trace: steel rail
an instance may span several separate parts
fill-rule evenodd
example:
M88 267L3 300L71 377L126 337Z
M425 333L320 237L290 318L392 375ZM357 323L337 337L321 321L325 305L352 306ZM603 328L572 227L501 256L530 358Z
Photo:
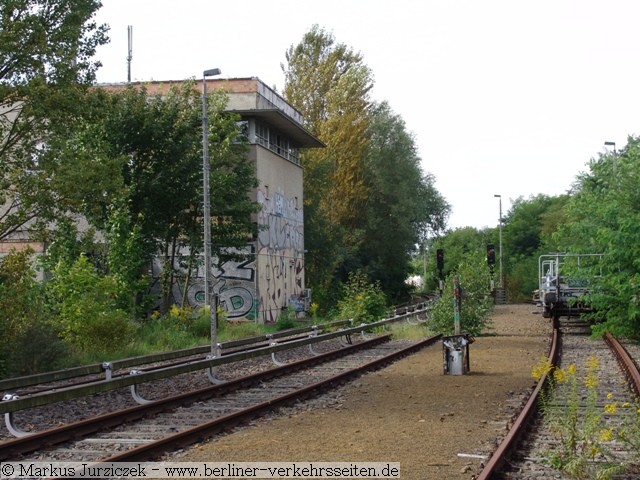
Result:
M195 347L158 353L87 365L30 375L5 379L0 380L0 391L4 391L32 386L40 384L72 379L84 376L104 374L107 363L113 371L170 360L209 353L211 349L210 345ZM349 319L330 323L284 330L270 334L247 337L218 344L222 351L244 346L287 337L317 330L327 330L333 328L346 326L350 324Z
M299 361L217 385L181 394L176 396L102 415L10 440L0 443L0 461L12 459L41 449L72 440L76 440L105 429L110 429L129 422L151 417L157 414L194 403L218 398L244 388L250 388L265 381L324 363L385 342L389 340L389 336L381 336L362 343ZM426 342L435 342L440 336L430 337Z
M629 386L636 397L640 396L640 372L636 364L624 346L620 343L621 342L607 331L604 335L604 340L608 345L614 354L619 364L627 379Z
M9 396L0 402L0 413L5 414L17 411L104 392L182 374L214 367L295 348L305 346L340 337L372 330L419 314L422 310L414 310L413 312L367 324L346 328L280 344L274 342L268 346L234 353L228 355L198 360L174 366L166 367L116 378L101 380L82 385L73 386L30 395L23 397Z
M498 475L510 453L514 450L521 439L527 426L538 412L538 398L541 391L548 386L547 375L544 375L537 384L528 401L499 447L490 458L478 476L476 480L489 480ZM636 396L640 396L640 372L636 364L624 346L614 336L607 332L603 338L615 356L628 381L629 386ZM559 336L557 322L554 322L553 336L549 359L552 365L556 365L559 352Z
M106 428L112 428L127 422L136 420L184 405L225 395L236 390L322 363L386 342L390 339L390 335L383 335L367 341L281 366L219 384L125 409L65 425L61 427L53 428L0 443L0 461L28 453L40 449L45 445L50 446L74 439L80 438Z
M547 373L538 382L531 394L527 402L509 430L507 434L496 450L486 463L476 480L488 480L493 478L502 468L509 454L516 448L518 443L523 436L527 427L538 412L538 399L540 394L547 386ZM556 366L558 361L560 340L560 334L557 322L553 322L553 327L550 347L548 355L548 360L552 365Z
M398 359L415 352L434 343L442 337L437 335L402 349L358 367L341 373L332 377L275 398L205 423L185 431L172 435L156 441L101 460L101 462L122 462L150 460L176 447L184 447L204 440L203 439L228 430L233 427L251 420L273 410L290 404L295 401L311 397L320 393L333 386L341 384L368 371L382 367Z

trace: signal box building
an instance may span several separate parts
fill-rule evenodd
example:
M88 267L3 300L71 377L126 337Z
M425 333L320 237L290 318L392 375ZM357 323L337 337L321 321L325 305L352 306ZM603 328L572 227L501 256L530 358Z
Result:
M241 262L226 262L219 271L214 266L210 283L229 319L248 320L264 323L276 321L283 310L292 307L298 313L308 309L312 293L305 287L305 263L303 197L303 169L300 162L300 149L325 147L322 143L303 127L303 116L278 94L257 78L239 78L235 79L206 79L208 92L223 88L229 95L227 110L240 116L242 128L250 146L248 154L255 166L259 186L251 195L262 207L255 219L258 225L258 237L246 247L248 260ZM187 292L188 302L193 306L201 306L204 302L204 268L200 267L197 278L190 280ZM182 81L144 82L149 95L166 94L170 87ZM180 304L183 294L182 284L175 283L173 290L174 301ZM110 90L126 88L126 84L100 86ZM157 264L153 273L159 273Z
M256 321L260 323L275 322L283 311L291 306L298 312L306 311L312 297L305 284L304 218L303 211L303 169L300 162L300 149L325 147L320 141L304 128L302 115L273 90L256 78L220 79L206 79L208 92L223 88L229 95L228 111L238 114L250 146L248 154L253 162L259 187L249 195L263 207L254 219L259 228L258 236L246 246L247 260L242 262L227 262L219 269L213 268L210 283L229 319ZM0 255L5 254L13 247L20 249L28 245L41 254L46 246L32 242L27 227L0 243ZM202 266L195 277L190 280L186 295L189 304L196 307L204 304L204 270ZM163 94L180 81L144 82L150 95ZM179 305L183 299L183 286L176 282L173 286L173 300ZM127 84L103 84L98 87L113 91L126 88ZM158 279L160 265L158 261L152 270Z

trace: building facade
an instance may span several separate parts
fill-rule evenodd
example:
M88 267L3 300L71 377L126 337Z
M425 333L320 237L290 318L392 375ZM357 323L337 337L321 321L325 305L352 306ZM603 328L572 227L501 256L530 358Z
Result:
M257 78L239 78L235 79L206 79L208 92L223 88L229 97L227 111L239 115L243 132L249 143L249 155L256 168L258 187L251 195L262 207L255 220L258 225L257 239L246 246L247 260L242 262L227 262L219 269L213 268L210 283L229 319L256 321L260 323L275 322L284 309L292 308L299 312L307 309L312 295L305 285L304 219L303 208L303 169L300 162L300 149L325 147L320 141L304 128L302 115L273 90ZM204 304L204 268L200 267L195 279L190 280L186 293L188 304L197 307ZM149 95L163 94L180 81L144 82ZM178 280L173 289L174 302L180 304L185 293ZM126 88L124 84L101 86L110 90ZM159 276L159 262L154 268L154 275Z

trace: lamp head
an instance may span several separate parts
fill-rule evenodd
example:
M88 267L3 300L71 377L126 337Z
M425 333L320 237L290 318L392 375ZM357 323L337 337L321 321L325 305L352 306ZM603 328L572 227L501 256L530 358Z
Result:
M221 71L219 68L214 68L212 69L206 70L203 72L203 76L206 77L218 75L222 72Z

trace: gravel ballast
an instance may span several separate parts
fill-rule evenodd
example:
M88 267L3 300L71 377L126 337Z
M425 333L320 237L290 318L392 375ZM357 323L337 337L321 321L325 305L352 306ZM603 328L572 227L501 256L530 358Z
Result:
M531 369L547 351L551 325L532 304L513 305L496 305L491 318L491 327L486 335L478 337L469 349L470 371L467 375L443 375L442 344L428 348L378 371L368 374L301 407L283 410L248 427L171 455L165 460L198 462L399 462L404 480L471 479L478 471L483 456L489 456L506 432L509 422L518 411L534 384Z

